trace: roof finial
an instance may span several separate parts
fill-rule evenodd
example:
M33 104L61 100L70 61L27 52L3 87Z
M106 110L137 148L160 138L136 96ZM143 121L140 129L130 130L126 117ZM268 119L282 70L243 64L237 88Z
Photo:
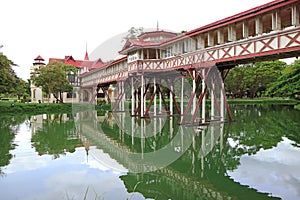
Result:
M85 61L89 61L89 57L87 51L87 40L86 42L86 51L84 59Z
M159 22L157 20L157 32L159 29Z

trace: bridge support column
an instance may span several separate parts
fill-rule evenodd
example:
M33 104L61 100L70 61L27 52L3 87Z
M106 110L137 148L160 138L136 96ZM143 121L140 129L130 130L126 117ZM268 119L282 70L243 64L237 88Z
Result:
M146 93L148 89L148 86L150 85L146 85L147 80L144 76L144 85L147 87L144 87L144 98L143 96L144 100L144 107L143 108L144 112L144 116L145 116L145 112L147 107L146 99L147 101L146 97Z
M121 111L125 111L125 103L126 99L125 86L125 81L122 81L121 83L123 96L122 97L121 103L122 109Z
M144 117L144 89L145 91L144 84L144 75L141 75L141 84L140 99L140 116L143 117Z
M138 90L139 89L135 90L135 106L136 104L135 109L138 109L139 105L139 97ZM135 113L136 115L136 112Z
M202 107L202 113L201 117L202 119L202 123L206 122L205 121L206 105L206 95L203 96ZM203 77L202 79L202 93L206 92L205 91L205 81ZM202 74L204 77L205 73L205 69L202 69Z
M206 142L205 137L205 129L204 129L200 132L202 132L201 137L201 142L202 140L201 145L201 151L203 152L207 151L206 150L205 145ZM201 155L201 177L203 177L204 173L204 161L205 163L204 158L204 153Z
M142 159L144 159L144 155L145 141L145 136L144 138L145 134L145 119L141 119L141 124L140 128L141 132L140 139L141 137L141 149Z
M125 96L124 85L124 81L122 81L118 83L118 88L119 92L118 99L116 102L117 103L119 107L119 111L124 111L124 106Z
M156 78L154 75L153 81L154 87L153 85L154 89L153 87L154 91L154 116L158 115L157 114L157 104L156 106L157 102L157 98L156 91L157 90L156 83Z
M173 123L173 118L174 117L170 116L170 138L174 137L173 136L173 126L174 128Z
M184 78L186 77L182 76L181 81L181 94L180 109L181 115L183 115L183 110L184 108L183 107L184 103L183 105L184 93Z
M170 88L170 96L169 100L170 106L170 115L173 115L173 83L171 83Z
M131 77L131 115L133 116L134 115L135 107L135 92L134 83L134 79L135 78Z
M192 139L192 146L193 150L192 153L192 164L191 162L192 170L193 175L195 172L195 155L196 147L195 134L193 134Z
M224 121L225 119L225 106L224 108L225 104L225 99L223 91L224 91L224 82L221 83L220 99L220 109L221 121Z
M224 130L224 125L222 122L220 125L220 155L222 153L224 146L223 147L224 137L224 132L223 134Z
M192 85L192 91L193 93L196 94L196 72L197 71L193 70L192 75L193 84ZM196 107L196 95L195 95L194 96L193 101L191 114L193 115L195 111Z
M159 94L159 114L162 114L162 95L160 91Z
M214 92L215 88L215 85L213 81L212 82L212 87L210 92L211 96L211 115L210 113L211 117L211 120L214 120L215 112L215 100L214 102L215 96L215 90Z

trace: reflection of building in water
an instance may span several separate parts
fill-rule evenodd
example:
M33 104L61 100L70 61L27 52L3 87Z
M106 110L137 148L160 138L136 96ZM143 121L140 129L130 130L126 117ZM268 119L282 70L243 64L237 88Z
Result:
M123 181L129 193L130 192L141 192L145 198L164 199L240 199L278 199L280 198L272 197L266 193L259 193L254 189L236 182L225 175L212 170L210 171L206 171L204 179L196 174L187 174L185 169L184 173L182 173L176 169L169 167L164 168L164 169L152 172L137 174L128 174L120 177Z
M129 174L120 176L129 192L141 192L146 198L165 199L194 199L198 198L211 199L242 199L250 197L250 199L264 199L269 198L268 194L260 193L256 191L231 180L226 174L227 166L224 162L226 155L224 143L224 124L217 123L210 126L196 127L197 131L193 135L191 144L188 150L176 161L165 167L150 165L140 162L143 158L142 154L160 149L168 143L172 143L172 135L176 134L176 130L181 130L174 123L172 128L170 128L170 123L159 118L148 123L146 119L136 119L136 122L132 121L126 121L126 117L122 113L114 116L109 122L105 120L96 126L93 120L80 123L80 131L81 136L85 137L85 142L96 145L98 149L89 149L91 155L104 165L109 165L113 169L123 170L125 166L130 171L152 171L148 172ZM148 135L146 130L152 131L157 130L158 134L152 137L137 137L138 134ZM97 150L107 153L115 163L100 157L103 154L97 154ZM183 142L174 144L174 152L181 151ZM134 159L131 152L137 152L141 154L140 160ZM109 125L114 119L121 129ZM186 138L182 137L183 141Z
M43 126L43 115L33 115L35 116L31 116L30 121L31 128L32 134L35 134L37 130L42 128Z
M124 112L113 117L107 114L105 119L101 118L101 124L95 113L89 112L91 113L81 113L76 115L77 120L76 127L81 136L84 137L83 142L85 145L91 143L97 146L101 149L110 154L113 159L115 159L131 171L151 171L159 169L165 166L148 163L138 162L133 154L139 154L140 158L144 160L144 155L150 152L154 152L166 147L170 143L172 153L174 154L184 152L191 144L195 149L197 140L194 137L201 137L201 148L197 155L193 150L193 158L191 162L194 166L195 159L198 155L202 159L210 152L218 141L221 134L221 142L223 139L223 124L212 124L209 128L199 127L201 133L197 132L193 137L187 137L193 133L186 132L179 126L175 124L179 123L173 118L169 119L169 123L167 123L166 119L158 118L150 120L146 119L130 118L129 124ZM178 134L179 136L177 140L174 139ZM116 127L111 123L115 123ZM186 142L190 140L190 144Z
M65 123L66 122L70 120L70 118L67 113L66 115L65 113L63 114L45 114L35 115L31 116L30 121L30 125L32 132L32 134L35 134L38 129L42 129L43 127L43 123L48 120L53 121L55 120L60 123L61 122Z

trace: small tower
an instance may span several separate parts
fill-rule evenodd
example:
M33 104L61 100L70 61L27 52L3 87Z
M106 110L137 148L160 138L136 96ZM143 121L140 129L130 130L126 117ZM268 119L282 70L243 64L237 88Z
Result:
M38 56L34 59L34 61L33 65L35 66L39 65L37 66L46 65L44 64L44 60L40 55Z
M41 87L37 87L31 82L31 86L30 84L31 92L31 102L34 103L39 103L43 102L42 89ZM31 75L36 76L35 71L36 68L37 70L40 66L44 66L45 65L44 60L39 54L34 60L33 65L30 69Z

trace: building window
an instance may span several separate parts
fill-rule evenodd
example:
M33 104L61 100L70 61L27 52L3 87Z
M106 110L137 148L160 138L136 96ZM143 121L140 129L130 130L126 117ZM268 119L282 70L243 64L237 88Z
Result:
M105 98L105 93L97 93L97 98Z
M186 53L190 51L190 40L185 40L183 43L183 53Z
M76 98L76 93L67 93L67 98Z
M69 74L68 77L69 82L71 83L75 83L75 75Z
M36 96L36 89L34 89L33 92L33 97L35 100Z
M166 48L166 56L164 57L171 57L172 55L172 46L170 46Z

